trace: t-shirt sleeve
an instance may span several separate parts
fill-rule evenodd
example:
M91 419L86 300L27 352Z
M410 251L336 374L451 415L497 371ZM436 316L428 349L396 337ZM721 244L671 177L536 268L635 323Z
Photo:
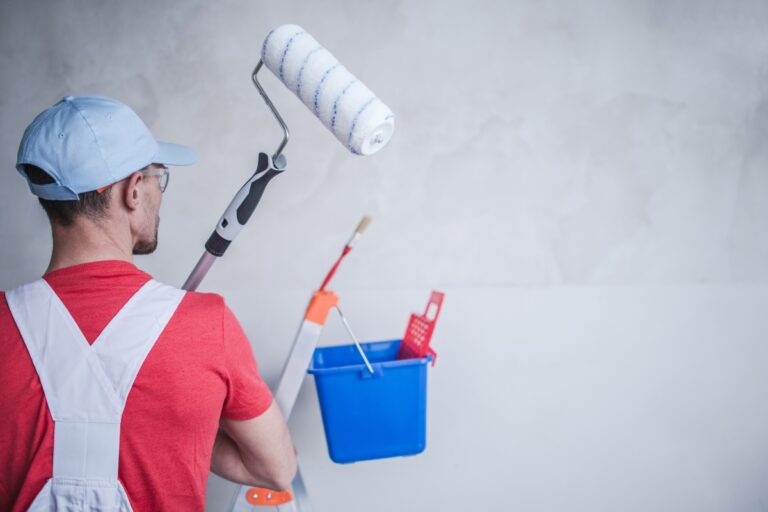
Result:
M270 390L259 374L256 361L253 355L251 346L241 326L230 309L224 304L222 327L225 365L227 374L227 395L223 407L222 416L228 419L237 420L245 420L254 418L265 412L272 402L273 398Z

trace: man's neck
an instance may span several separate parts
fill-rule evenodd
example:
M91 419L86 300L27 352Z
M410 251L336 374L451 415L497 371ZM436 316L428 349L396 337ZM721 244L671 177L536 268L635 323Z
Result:
M46 273L66 267L95 261L114 260L133 262L132 240L118 234L122 230L112 229L109 223L101 223L81 218L75 220L72 225L65 227L55 223L52 227L53 241L53 248L50 262Z

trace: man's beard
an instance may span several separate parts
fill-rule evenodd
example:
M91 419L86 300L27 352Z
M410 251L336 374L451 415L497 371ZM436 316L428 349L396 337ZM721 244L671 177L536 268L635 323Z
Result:
M132 250L133 255L140 255L151 254L157 247L158 243L159 215L156 219L156 223L155 227L154 234L151 240L138 240L134 246L133 251Z

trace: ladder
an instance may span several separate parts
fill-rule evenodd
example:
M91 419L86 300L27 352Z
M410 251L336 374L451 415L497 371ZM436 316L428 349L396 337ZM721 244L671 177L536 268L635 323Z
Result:
M338 298L334 292L326 290L314 292L295 338L291 351L287 359L275 392L275 399L287 421L291 413L314 352L316 346L330 310L338 304ZM271 504L268 497L271 491L240 486L233 498L229 510L233 512L252 512L256 506ZM276 505L279 512L309 512L311 508L299 465L291 489L293 499ZM288 500L291 496L285 496Z
M370 223L370 218L366 216L361 221L339 257L329 272L318 290L314 292L294 340L290 353L283 368L279 382L276 388L274 397L286 420L290 417L322 330L331 309L335 308L339 314L344 325L355 344L366 365L372 371L370 364L357 339L338 305L339 299L335 293L326 288L342 260L351 250L356 242ZM248 512L264 510L256 507L273 505L281 512L309 512L311 507L299 464L290 491L277 492L267 489L240 486L234 495L229 508L230 512Z

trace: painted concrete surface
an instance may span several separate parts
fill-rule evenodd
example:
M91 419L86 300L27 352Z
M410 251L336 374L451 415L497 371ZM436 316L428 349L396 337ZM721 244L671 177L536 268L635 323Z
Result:
M268 30L286 22L301 24L396 111L398 128L390 145L372 158L353 157L276 78L264 75L264 84L291 128L287 172L271 184L250 225L202 286L223 294L244 325L266 378L274 383L307 300L363 213L375 220L333 284L359 337L371 340L400 336L411 311L421 310L432 288L448 293L435 341L440 360L430 374L428 451L417 457L340 466L328 460L312 381L304 388L291 423L316 510L464 510L484 507L505 510L652 510L759 511L768 508L768 411L761 397L767 383L768 237L768 4L762 1L502 2L301 1L297 2L6 1L0 7L0 154L6 171L0 174L0 288L6 289L39 276L51 250L46 218L12 167L21 131L37 112L68 94L98 93L117 97L135 108L159 139L190 144L202 158L193 168L174 171L164 201L158 251L137 263L163 281L180 284L194 265L218 216L255 164L257 152L274 150L280 132L248 78ZM231 487L214 477L209 484L208 510L222 510ZM331 322L321 343L347 342L340 325Z

